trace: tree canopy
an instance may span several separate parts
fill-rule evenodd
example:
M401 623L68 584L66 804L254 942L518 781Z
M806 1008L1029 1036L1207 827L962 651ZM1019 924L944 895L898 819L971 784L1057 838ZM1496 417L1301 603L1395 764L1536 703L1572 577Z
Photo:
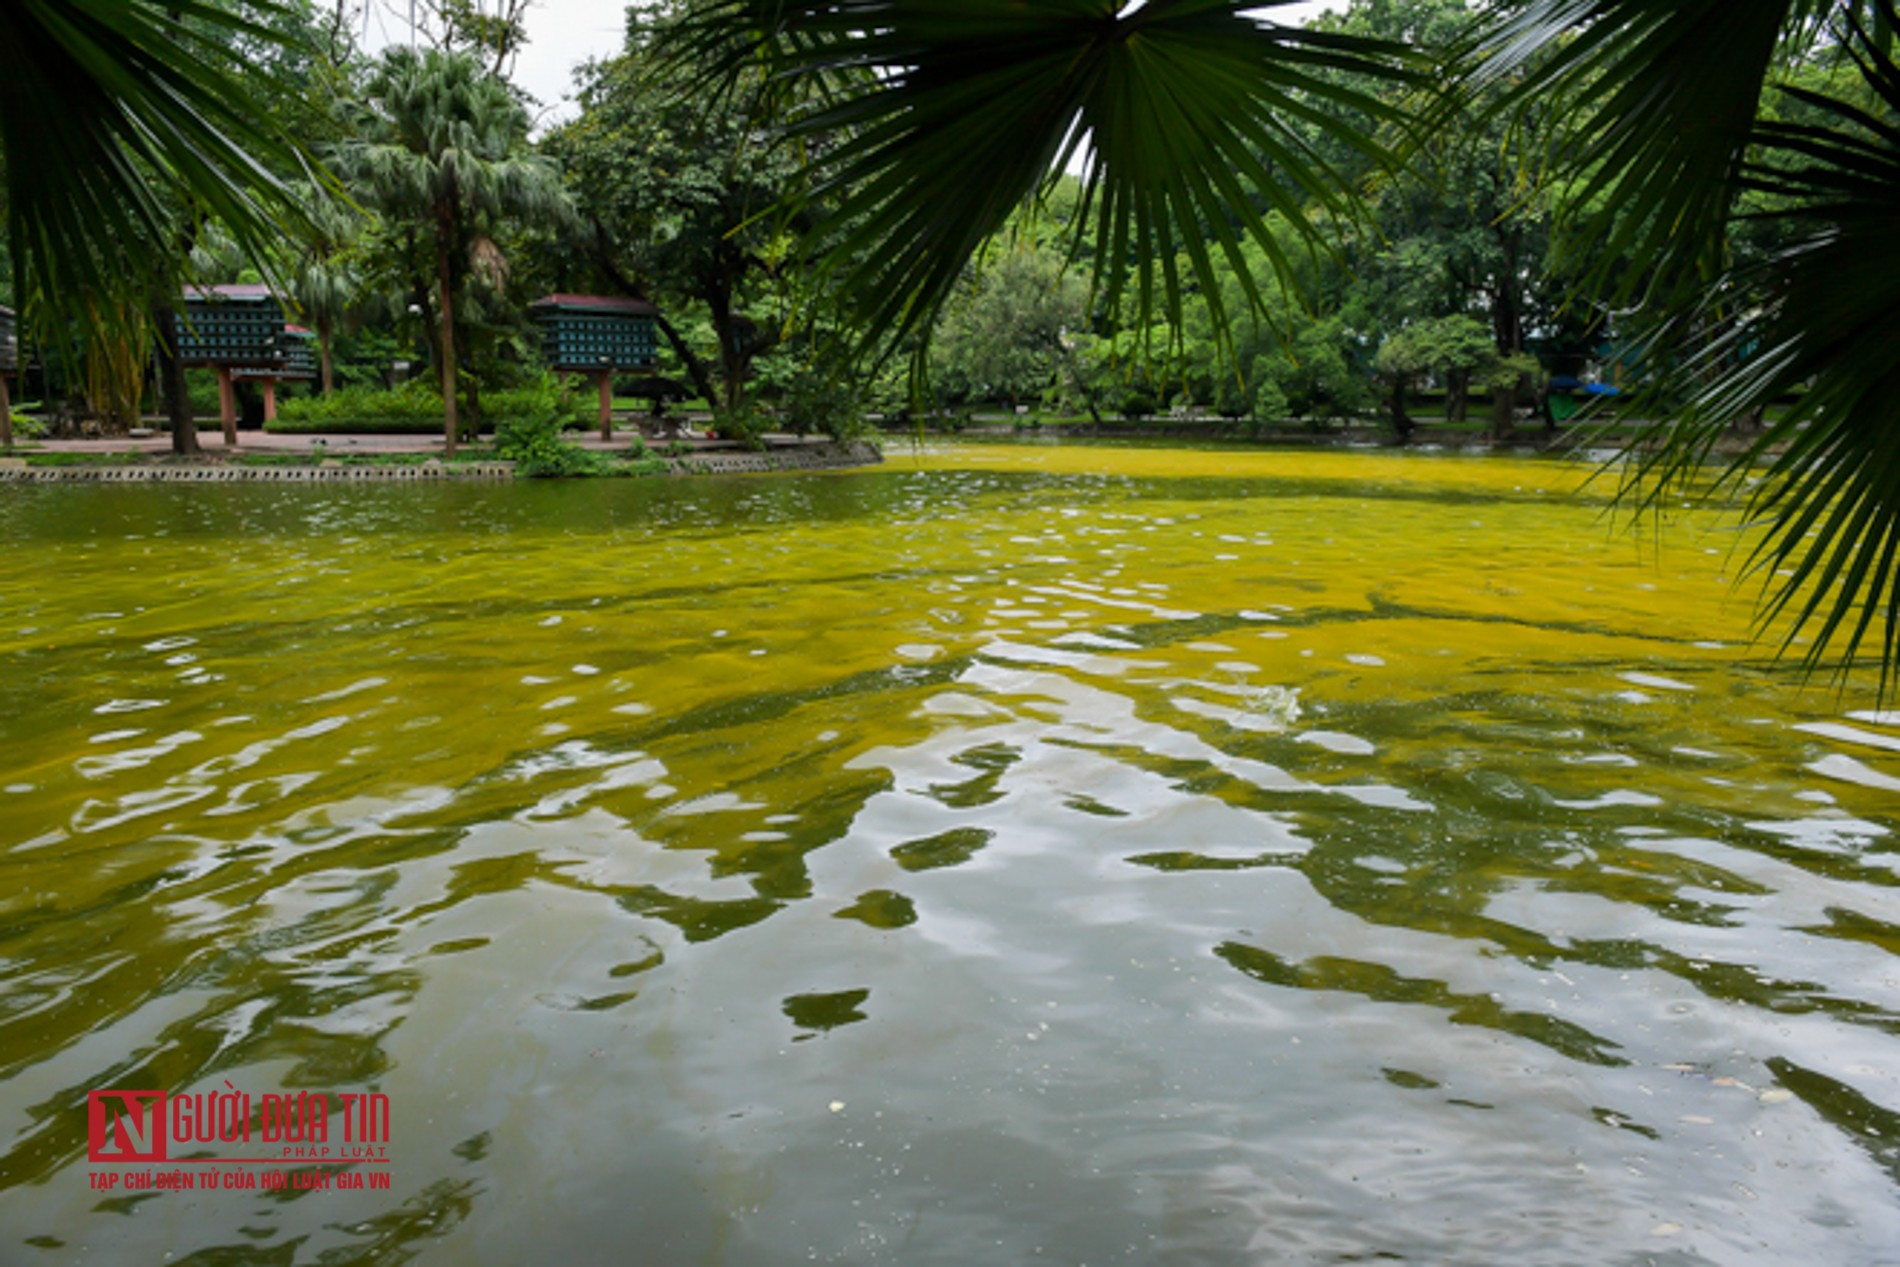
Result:
M721 94L697 89L694 78L656 57L653 45L681 22L679 7L662 5L646 12L630 11L626 46L620 55L585 66L580 76L581 115L549 136L545 148L562 162L578 205L588 222L590 270L608 286L700 315L711 333L708 350L670 319L661 327L702 396L728 417L742 411L757 360L782 346L796 321L803 260L789 248L815 226L811 208L785 208L786 195L802 185L808 150L767 130L765 82L757 73L742 77Z

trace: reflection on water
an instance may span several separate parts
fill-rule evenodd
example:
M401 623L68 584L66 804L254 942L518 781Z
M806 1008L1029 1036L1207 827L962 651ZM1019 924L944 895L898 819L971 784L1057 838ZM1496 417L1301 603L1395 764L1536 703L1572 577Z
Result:
M1870 679L1804 693L1749 653L1718 523L1683 512L1660 553L1607 530L1576 468L1543 463L1355 455L976 449L897 455L879 471L774 479L480 487L21 487L0 500L0 530L16 563L0 578L0 1230L0 1261L323 1263L713 1262L1248 1262L1392 1258L1473 1263L1878 1261L1900 1243L1899 715L1874 711ZM86 1093L109 1087L205 1092L240 1087L386 1092L394 1109L390 1191L100 1194L87 1188Z

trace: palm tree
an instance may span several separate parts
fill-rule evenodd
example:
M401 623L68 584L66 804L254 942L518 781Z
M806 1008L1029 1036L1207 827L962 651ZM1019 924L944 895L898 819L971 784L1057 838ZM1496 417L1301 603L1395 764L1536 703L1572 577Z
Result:
M452 455L458 441L455 309L484 218L505 214L565 217L570 214L557 169L526 149L529 116L507 87L470 54L396 48L387 51L365 87L369 108L361 140L344 145L337 157L337 168L366 202L391 220L415 222L428 235L435 259L439 365L444 402L445 450Z
M4 154L7 238L20 305L31 324L64 340L70 334L95 342L124 336L123 313L148 314L166 338L195 224L205 217L220 221L254 258L300 210L277 173L305 170L305 156L259 103L258 70L232 75L231 44L244 40L283 45L288 37L244 13L204 0L10 0L0 7L0 154ZM174 448L196 452L196 438L181 390L174 390Z
M352 252L366 219L346 202L309 189L310 232L294 245L295 257L287 271L291 296L302 318L316 332L319 354L320 393L327 395L334 390L334 340L339 328L344 324L360 290L361 277Z
M1807 666L1839 647L1844 668L1879 619L1883 695L1900 663L1900 391L1890 337L1900 320L1900 78L1893 54L1894 0L1531 0L1509 7L1441 78L1482 86L1506 83L1505 109L1533 94L1556 94L1572 105L1572 127L1551 168L1572 189L1570 230L1592 240L1600 291L1647 312L1658 328L1717 333L1698 362L1707 370L1663 446L1638 468L1668 480L1708 453L1711 433L1794 388L1805 387L1800 405L1729 471L1733 478L1770 451L1779 454L1753 505L1770 529L1757 559L1770 579L1765 616L1793 615L1786 637L1812 632ZM835 281L861 325L892 341L926 326L981 243L1081 153L1097 284L1112 304L1129 269L1140 324L1156 305L1178 320L1183 298L1177 255L1210 298L1217 259L1245 280L1240 243L1251 239L1289 279L1293 273L1266 223L1275 210L1297 225L1353 213L1352 195L1303 137L1302 127L1389 165L1406 143L1401 115L1429 124L1451 117L1420 93L1403 113L1395 103L1425 78L1413 52L1358 38L1287 29L1261 19L1262 0L708 0L673 41L677 64L727 74L761 59L782 79L827 85L829 102L793 121L792 130L843 134L819 184L842 201L828 258ZM1865 86L1858 101L1810 96L1821 122L1777 129L1756 123L1779 68L1825 47L1857 61ZM1749 188L1771 191L1802 236L1764 276L1733 276L1723 246L1738 196ZM1746 317L1708 311L1705 297L1753 286ZM1375 95L1346 85L1371 79L1401 90Z

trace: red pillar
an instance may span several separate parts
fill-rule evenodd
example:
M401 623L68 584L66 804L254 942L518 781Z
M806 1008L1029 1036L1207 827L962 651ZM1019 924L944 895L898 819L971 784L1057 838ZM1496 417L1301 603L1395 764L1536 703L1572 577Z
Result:
M612 419L611 412L612 398L611 389L612 375L610 370L601 370L596 373L599 401L599 418L602 441L611 443L612 439Z
M236 399L232 373L229 366L219 365L215 367L219 390L220 414L224 437L226 447L236 447L238 443Z
M276 394L277 380L273 378L262 379L263 408L263 416L266 422L274 420L277 415L277 399Z

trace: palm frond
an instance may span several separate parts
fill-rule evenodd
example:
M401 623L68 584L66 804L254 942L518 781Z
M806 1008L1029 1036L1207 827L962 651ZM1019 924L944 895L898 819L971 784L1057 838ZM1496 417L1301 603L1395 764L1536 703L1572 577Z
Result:
M363 199L394 216L422 215L446 200L464 214L489 215L507 211L526 216L572 220L571 207L562 190L559 171L547 157L526 152L530 118L505 83L472 56L397 48L388 49L365 87L372 109L362 121L358 137L340 146L333 160Z
M280 226L299 214L277 172L308 172L300 147L273 124L252 90L231 73L228 40L282 42L285 37L268 26L207 0L10 0L0 8L0 149L6 156L9 247L23 298L44 325L88 329L117 303L88 301L109 296L146 298L154 285L175 280L185 266L179 224L188 207L218 220L257 259Z
M1740 174L1742 185L1774 196L1780 205L1768 213L1798 230L1795 240L1756 268L1733 278L1733 290L1753 297L1754 307L1701 346L1688 368L1707 377L1669 439L1643 463L1652 488L1685 478L1729 421L1781 402L1786 408L1728 474L1731 482L1756 469L1761 477L1749 497L1750 515L1765 531L1749 560L1766 586L1761 621L1780 629L1784 652L1807 640L1800 662L1812 672L1837 655L1840 673L1869 642L1882 658L1881 694L1893 688L1900 657L1900 476L1900 358L1894 355L1894 332L1900 329L1900 109L1900 66L1859 21L1851 18L1846 41L1874 98L1888 107L1878 116L1856 102L1790 89L1820 121L1764 124L1752 133L1760 154Z
M1569 202L1572 232L1592 245L1593 283L1627 298L1658 274L1714 273L1725 219L1732 208L1762 97L1778 54L1813 35L1817 23L1834 5L1818 0L1535 0L1503 15L1478 42L1470 76L1480 84L1509 83L1507 99L1519 103L1558 95L1575 108L1561 161L1581 176Z
M1185 286L1197 284L1223 329L1233 316L1221 305L1217 260L1239 271L1251 306L1263 308L1241 250L1249 240L1288 278L1294 269L1266 223L1273 210L1317 237L1310 213L1348 216L1353 208L1352 182L1318 153L1308 137L1324 137L1381 164L1393 157L1374 131L1403 118L1372 86L1424 83L1423 66L1402 49L1377 41L1279 26L1259 18L1259 0L1153 0L1137 8L1117 0L723 0L703 5L675 34L668 53L681 62L726 72L760 65L779 81L809 85L816 104L790 123L794 135L835 137L813 196L836 201L823 263L869 337L886 347L929 322L980 245L1078 155L1084 169L1080 221L1092 224L1098 249L1092 264L1100 296L1112 306L1132 274L1136 323L1145 325L1158 304L1178 311Z

